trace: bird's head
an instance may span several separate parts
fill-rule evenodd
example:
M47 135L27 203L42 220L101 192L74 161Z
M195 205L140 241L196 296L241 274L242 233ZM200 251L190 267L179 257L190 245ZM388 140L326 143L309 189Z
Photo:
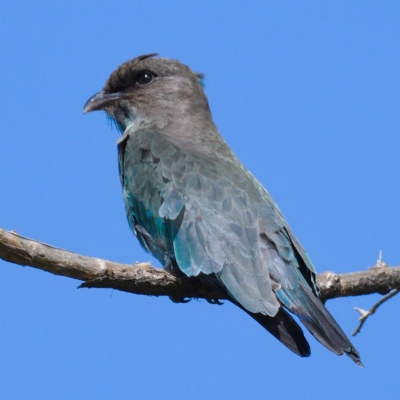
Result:
M190 68L175 60L163 58L155 58L156 54L147 54L135 58L122 64L111 74L102 90L94 95L86 102L83 112L103 110L114 120L122 132L134 124L138 129L147 128L162 130L176 129L176 125L182 126L182 121L187 119L192 121L198 117L211 119L209 107L201 82L203 75L193 72Z

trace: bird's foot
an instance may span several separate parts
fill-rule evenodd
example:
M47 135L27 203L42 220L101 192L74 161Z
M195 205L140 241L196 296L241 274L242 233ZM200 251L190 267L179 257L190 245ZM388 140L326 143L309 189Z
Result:
M184 297L174 296L169 296L170 300L174 302L175 303L187 303L191 301L190 297L189 299Z
M206 298L206 301L210 304L222 305L225 304L218 299L210 298Z

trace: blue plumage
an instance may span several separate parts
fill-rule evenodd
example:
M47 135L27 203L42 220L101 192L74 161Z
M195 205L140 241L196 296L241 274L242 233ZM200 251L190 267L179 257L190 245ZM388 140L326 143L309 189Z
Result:
M309 346L300 328L286 310L296 314L306 327L322 344L335 353L348 355L361 366L358 352L318 298L314 267L306 252L297 240L276 204L266 190L240 162L220 135L212 120L207 99L199 80L201 76L177 61L145 55L124 63L110 76L103 90L91 98L85 106L85 111L104 109L117 123L122 135L118 143L118 163L125 207L129 225L144 248L151 253L167 268L179 268L184 274L202 279L230 297L231 301L250 315L295 353L305 357L310 354Z

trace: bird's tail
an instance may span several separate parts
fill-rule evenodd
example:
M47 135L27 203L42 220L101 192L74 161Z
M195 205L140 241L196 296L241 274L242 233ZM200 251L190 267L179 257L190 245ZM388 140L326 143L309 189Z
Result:
M282 308L280 308L277 314L273 317L259 313L253 313L247 310L231 296L229 296L231 302L237 306L248 314L282 343L293 352L302 357L307 357L311 354L310 347L300 327L289 313ZM227 294L226 288L222 286L220 282L214 274L200 274L199 278L207 283L220 292L225 297ZM215 300L211 303L221 304Z
M236 303L241 308L282 343L293 352L302 357L308 357L311 353L309 344L304 336L303 331L293 318L282 308L280 308L277 314L273 317L259 313L251 313Z
M315 338L323 345L335 354L340 355L344 353L350 357L358 366L363 366L360 359L360 355L336 321L322 303L302 281L300 281L300 287L297 287L296 296L292 296L285 290L285 305L292 312L298 316L301 321ZM290 305L287 304L287 299L290 299ZM279 290L276 295L279 297Z

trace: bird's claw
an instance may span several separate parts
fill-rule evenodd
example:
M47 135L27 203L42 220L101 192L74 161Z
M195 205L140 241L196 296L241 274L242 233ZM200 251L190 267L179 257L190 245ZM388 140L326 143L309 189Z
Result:
M169 296L170 300L174 302L175 303L187 303L191 301L191 299L188 299L184 297L173 296Z
M225 304L218 299L208 298L210 299L206 299L207 302L211 304L221 305Z

